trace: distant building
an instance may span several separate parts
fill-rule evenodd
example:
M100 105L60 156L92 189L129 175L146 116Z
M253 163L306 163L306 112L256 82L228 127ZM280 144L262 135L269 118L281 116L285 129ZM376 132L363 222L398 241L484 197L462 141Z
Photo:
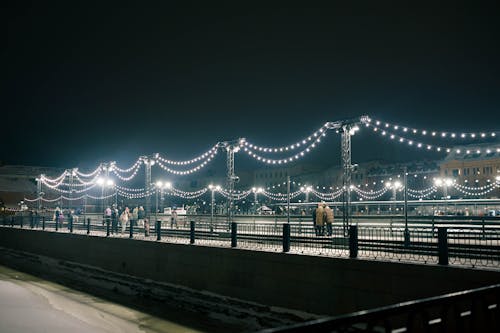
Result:
M492 145L484 144L480 145L471 145L454 147L451 151L440 164L440 177L451 178L459 184L470 187L483 187L494 183L500 175L500 152L496 149L488 149ZM494 196L498 197L500 193L498 188L491 192L489 196Z
M2 201L7 208L16 208L20 202L26 197L36 197L36 178L43 174L51 177L60 175L65 170L56 168L30 166L4 165L0 167L0 201Z

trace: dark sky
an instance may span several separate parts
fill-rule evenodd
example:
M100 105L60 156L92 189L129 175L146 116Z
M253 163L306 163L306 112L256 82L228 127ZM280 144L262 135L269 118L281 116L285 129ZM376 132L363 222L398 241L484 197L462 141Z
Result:
M124 166L139 155L160 152L174 158L188 158L206 150L219 140L243 136L256 143L274 145L293 143L326 122L366 114L388 121L421 128L466 131L499 129L500 89L500 24L494 2L413 2L345 1L338 5L315 5L309 1L300 6L257 5L253 2L230 1L223 5L208 1L198 3L165 1L154 3L122 1L118 3L85 1L78 5L73 0L50 5L45 2L11 1L11 7L0 8L4 24L1 53L1 159L5 163L68 167L93 166L102 161L116 160ZM360 160L374 158L425 158L407 149L400 149L372 134L363 132L353 139L353 158ZM319 154L338 154L339 140L332 137Z

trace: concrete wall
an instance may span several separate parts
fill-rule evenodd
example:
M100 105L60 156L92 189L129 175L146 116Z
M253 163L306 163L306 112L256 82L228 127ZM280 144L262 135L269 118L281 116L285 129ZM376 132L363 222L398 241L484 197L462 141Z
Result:
M99 267L108 270L180 285L256 302L320 314L338 314L461 290L500 282L500 272L428 265L408 264L262 252L234 249L174 244L114 238L106 238L82 235L15 229L0 227L0 246Z

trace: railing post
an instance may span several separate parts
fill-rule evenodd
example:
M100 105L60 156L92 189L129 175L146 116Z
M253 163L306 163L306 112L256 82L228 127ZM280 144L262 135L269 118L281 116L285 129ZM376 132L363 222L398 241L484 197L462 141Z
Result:
M408 248L409 246L410 248L410 232L408 228L405 228L404 233L404 247Z
M20 216L20 227L23 228L23 224L24 216Z
M89 218L87 218L87 235L91 234L90 233L90 227L91 219Z
M59 225L58 227L58 222L59 218L57 217L56 217L55 222L55 231L59 231L58 230Z
M34 221L35 217L33 216L31 216L30 221L30 228L33 229L34 227L34 223L35 225Z
M70 215L69 220L69 227L70 233L73 233L73 215Z
M45 216L43 216L42 219L42 230L45 230Z
M357 258L358 256L358 226L354 225L351 225L349 229L349 254L350 258Z
M133 232L133 230L134 220L130 219L129 222L129 238L132 239L133 237L134 230Z
M482 239L485 239L485 219L486 218L482 217Z
M195 221L190 221L190 244L194 244L195 242Z
M161 239L161 220L157 220L159 221L156 221L156 229L157 241L160 241Z
M11 227L14 227L14 221L15 223L14 217L15 216L11 216Z
M110 235L110 218L106 218L106 237L109 237Z
M448 265L448 258L449 260L448 251L447 232L447 228L445 227L439 227L438 230L438 254L439 262L437 262L441 265Z
M231 247L237 247L237 224L236 222L232 222L231 225Z
M284 223L283 226L283 240L282 238L283 244L283 252L289 252L290 250L290 224L288 223Z
M432 219L432 226L431 224L432 232L432 236L433 238L435 233L434 232L435 228L434 230L435 226L435 217L433 214Z

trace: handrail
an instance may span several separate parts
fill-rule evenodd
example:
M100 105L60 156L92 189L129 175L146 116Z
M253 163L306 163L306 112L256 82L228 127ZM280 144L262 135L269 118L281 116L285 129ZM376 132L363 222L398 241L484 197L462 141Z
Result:
M378 326L377 332L411 332L417 327L428 327L434 325L441 325L440 331L450 331L450 325L456 329L460 327L461 321L465 321L469 317L472 332L485 332L484 328L489 332L499 331L500 323L499 313L500 309L500 284L494 285L463 291L390 305L369 310L358 311L348 314L324 318L297 324L281 327L262 330L258 333L302 333L313 332L317 333L326 332L351 332L355 325L364 326L369 329L359 331L372 332L374 327ZM464 307L457 312L457 306L461 301L465 301ZM417 324L415 320L420 314L421 320ZM432 311L436 306L441 308L436 311ZM427 322L422 322L423 318L427 318ZM394 321L390 322L392 317Z

